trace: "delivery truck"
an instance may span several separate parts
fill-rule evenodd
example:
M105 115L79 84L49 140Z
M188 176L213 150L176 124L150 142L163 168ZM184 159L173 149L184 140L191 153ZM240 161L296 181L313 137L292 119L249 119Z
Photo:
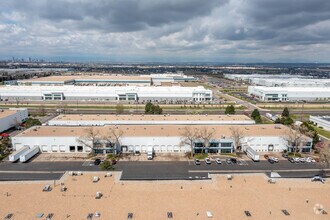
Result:
M260 161L260 157L258 153L253 149L251 147L247 147L245 151L248 157L250 157L253 161L257 162Z
M29 148L30 147L26 146L19 149L19 150L14 152L9 156L9 160L10 162L14 162L20 159L20 156L25 153L25 152L29 150Z
M152 160L153 158L153 147L148 147L147 152L147 158L148 160Z
M39 153L40 150L39 147L34 147L28 150L24 153L21 155L20 156L20 162L26 162L34 156Z

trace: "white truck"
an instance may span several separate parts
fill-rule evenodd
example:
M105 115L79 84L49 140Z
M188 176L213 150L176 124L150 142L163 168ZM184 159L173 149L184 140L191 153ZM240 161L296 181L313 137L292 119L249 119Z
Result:
M267 113L265 114L267 118L273 121L275 121L278 117L274 115L271 114L271 113Z
M247 147L245 151L248 157L250 157L253 161L257 162L260 161L260 157L258 153L250 147Z
M147 152L147 158L148 160L152 160L153 158L153 147L148 147Z
M25 152L21 155L20 156L20 162L26 162L38 153L39 153L40 150L39 147L34 147Z
M29 150L29 147L27 146L23 146L25 147L20 148L18 151L14 152L9 156L9 160L10 162L14 162L20 159L20 156L23 154L28 150Z

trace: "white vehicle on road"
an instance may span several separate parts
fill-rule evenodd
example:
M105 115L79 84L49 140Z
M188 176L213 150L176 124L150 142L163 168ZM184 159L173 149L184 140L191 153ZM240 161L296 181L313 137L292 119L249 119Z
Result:
M217 164L222 164L221 160L219 159L221 158L216 158L215 161Z
M268 157L276 163L280 162L279 161L279 159L275 157Z
M311 157L307 157L306 160L306 162L311 163L315 163L316 162L315 159L314 159Z

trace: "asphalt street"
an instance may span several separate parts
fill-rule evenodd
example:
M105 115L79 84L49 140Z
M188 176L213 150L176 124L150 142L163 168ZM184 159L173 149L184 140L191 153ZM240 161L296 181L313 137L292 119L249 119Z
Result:
M271 164L267 161L253 162L249 160L239 164L228 164L223 161L222 164L217 164L213 161L211 165L207 165L202 161L202 165L195 165L193 161L174 162L176 161L167 162L143 161L134 162L119 161L115 168L116 171L122 171L122 180L158 180L181 179L194 179L207 178L209 174L224 173L264 173L277 172L283 177L311 177L320 173L320 168L317 164L307 163L302 163L294 164L284 160L280 161L279 163ZM55 179L59 179L65 171L100 171L99 167L87 162L80 161L70 162L41 162L34 161L27 163L16 163L4 162L0 163L0 181L9 180L42 180L46 179L50 180Z

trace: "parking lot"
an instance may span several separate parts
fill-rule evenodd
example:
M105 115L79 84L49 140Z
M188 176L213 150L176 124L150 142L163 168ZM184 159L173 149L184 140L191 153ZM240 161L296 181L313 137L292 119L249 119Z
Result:
M225 159L221 159L221 164L217 164L214 159L211 159L210 164L206 164L204 160L200 161L200 165L196 165L194 160L184 161L119 161L115 166L115 171L122 171L122 179L129 180L164 180L177 179L206 178L209 173L232 173L242 172L246 173L261 172L265 173L275 171L291 177L310 177L311 173L319 172L321 168L318 163L291 163L287 160L281 160L277 163L272 164L265 160L258 162L254 162L248 159L238 159L236 163L228 163ZM51 161L45 162L37 161L33 161L26 163L20 163L0 162L0 180L6 180L11 179L20 180L29 180L58 179L66 171L100 171L99 166L94 165L94 161L89 160L85 161Z

